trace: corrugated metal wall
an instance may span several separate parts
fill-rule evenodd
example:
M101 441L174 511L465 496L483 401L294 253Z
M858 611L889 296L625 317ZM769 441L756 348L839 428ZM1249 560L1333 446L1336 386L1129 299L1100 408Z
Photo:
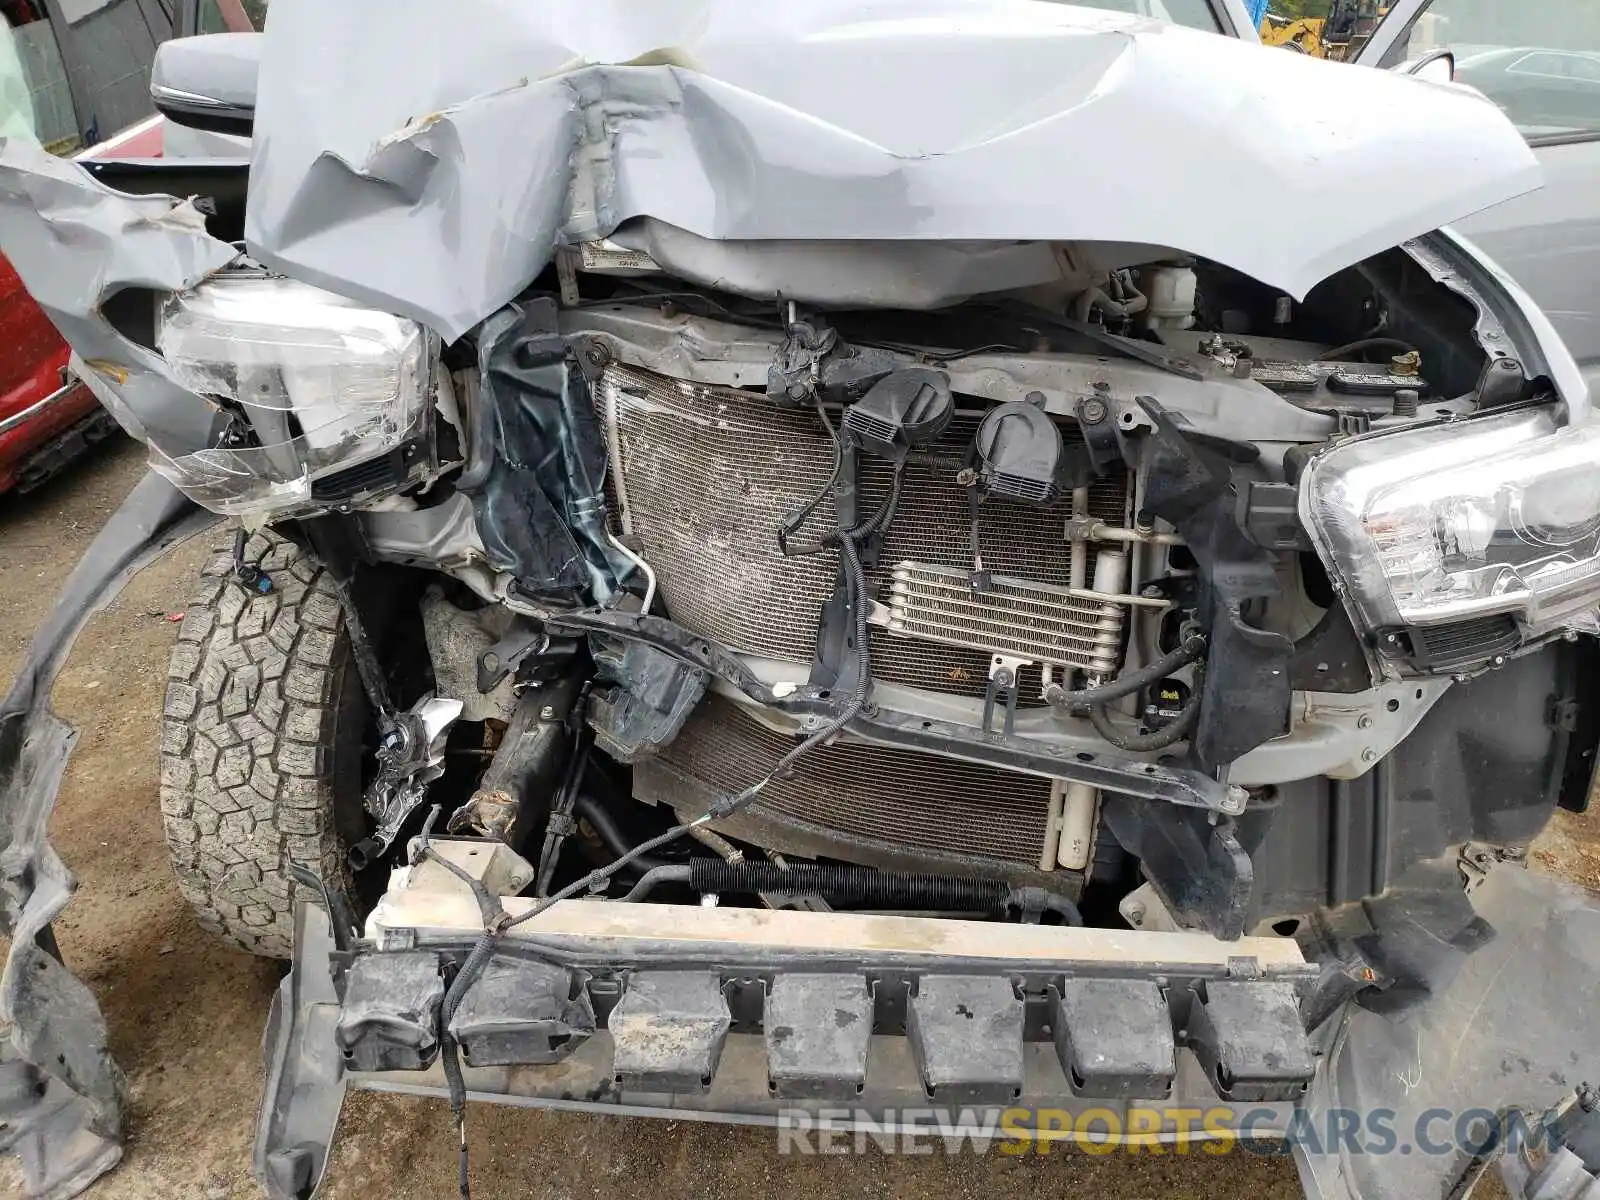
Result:
M37 138L48 147L58 142L77 139L78 133L66 73L50 21L40 20L16 28L14 41L29 88Z
M172 35L173 19L169 0L45 0L46 10L50 13L76 112L78 133L87 140L92 130L96 137L106 137L154 112L149 93L149 77L156 46Z

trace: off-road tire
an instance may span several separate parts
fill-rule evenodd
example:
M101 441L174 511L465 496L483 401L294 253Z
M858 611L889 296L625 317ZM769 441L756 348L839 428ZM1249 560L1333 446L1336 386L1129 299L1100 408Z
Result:
M340 601L324 568L309 552L271 533L251 537L245 559L259 562L273 585L265 595L248 591L235 580L231 546L207 564L182 621L170 662L162 725L160 806L168 845L181 892L207 928L236 946L262 956L288 958L292 944L292 899L297 886L287 874L292 861L343 887L348 844L361 836L361 740L368 709L352 659Z

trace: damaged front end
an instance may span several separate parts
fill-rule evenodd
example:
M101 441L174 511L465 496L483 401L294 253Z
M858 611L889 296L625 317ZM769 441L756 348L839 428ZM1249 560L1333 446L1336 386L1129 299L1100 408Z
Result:
M909 1L887 18L770 14L732 3L668 3L619 23L475 0L453 19L432 80L390 69L429 12L419 4L319 6L276 0L263 55L253 164L168 164L89 176L11 141L0 147L0 243L76 349L85 379L151 450L152 476L90 553L56 619L64 631L196 501L242 523L225 589L234 618L274 586L264 546L292 544L328 579L317 644L357 675L369 756L337 857L286 842L293 900L249 945L295 947L267 1032L268 1082L255 1168L274 1197L315 1191L347 1086L516 1103L766 1121L982 1105L1129 1115L1231 1105L1254 1137L1291 1138L1318 1195L1399 1196L1471 1168L1448 1158L1354 1161L1294 1137L1306 1116L1387 1102L1391 1076L1415 1099L1540 1107L1588 1068L1568 1029L1496 1075L1478 1068L1527 1010L1509 985L1530 968L1562 988L1593 967L1588 907L1535 880L1501 881L1557 807L1584 809L1600 727L1592 637L1600 601L1600 452L1582 379L1539 312L1441 223L1534 186L1527 146L1476 97L1054 4L995 6L991 28ZM8 705L0 774L17 898L5 994L41 1193L64 1193L109 1159L122 1109L102 1037L81 1067L46 1040L95 1020L86 992L49 1007L11 989L29 970L77 987L35 944L66 889L41 835L65 750L43 698L69 638L45 632ZM168 700L174 773L209 703L211 727L255 715L200 672ZM361 43L343 80L372 103L336 106L304 58ZM1267 197L1308 210L1304 236L1271 240L1240 224ZM1384 1066L1410 1036L1425 1071ZM63 1150L71 1128L101 1157Z

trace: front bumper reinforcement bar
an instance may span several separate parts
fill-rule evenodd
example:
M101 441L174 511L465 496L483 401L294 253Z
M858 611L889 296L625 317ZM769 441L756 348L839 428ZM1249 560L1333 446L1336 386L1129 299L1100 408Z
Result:
M276 999L267 1041L268 1085L254 1167L275 1200L310 1197L323 1173L342 1097L347 1088L443 1097L448 1093L439 1057L447 1033L460 1044L469 1099L533 1107L775 1125L851 1110L891 1129L905 1110L943 1114L947 1124L977 1111L1028 1106L1062 1112L1209 1109L1227 1101L1253 1110L1251 1135L1272 1137L1286 1126L1315 1069L1299 1008L1317 975L1290 938L1252 938L1227 943L1208 936L800 911L566 900L505 937L446 1032L438 1023L446 983L483 930L479 906L458 884L410 883L403 869L366 925L365 938L338 950L326 914L306 901L300 910L295 966ZM503 899L513 918L533 901Z

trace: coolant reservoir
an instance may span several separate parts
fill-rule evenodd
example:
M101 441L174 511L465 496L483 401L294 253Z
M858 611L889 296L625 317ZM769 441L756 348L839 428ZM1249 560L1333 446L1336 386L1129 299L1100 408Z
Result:
M1187 330L1195 325L1195 309L1198 280L1196 274L1191 268L1164 266L1148 270L1143 273L1149 302L1146 312L1146 323L1151 330Z

